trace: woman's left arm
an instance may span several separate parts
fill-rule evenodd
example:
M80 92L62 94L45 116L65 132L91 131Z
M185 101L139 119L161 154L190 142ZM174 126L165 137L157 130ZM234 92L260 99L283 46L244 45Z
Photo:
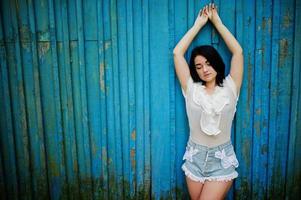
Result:
M239 91L242 83L243 73L243 51L239 43L223 23L218 15L217 10L214 4L210 4L209 6L209 10L208 17L215 27L225 42L231 53L232 53L231 64L230 74L234 81L237 87L237 91Z

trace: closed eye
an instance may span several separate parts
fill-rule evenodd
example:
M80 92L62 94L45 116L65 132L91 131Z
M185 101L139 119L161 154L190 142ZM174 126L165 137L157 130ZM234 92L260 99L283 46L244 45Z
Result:
M201 69L203 66L201 64L197 64L195 65L196 69Z

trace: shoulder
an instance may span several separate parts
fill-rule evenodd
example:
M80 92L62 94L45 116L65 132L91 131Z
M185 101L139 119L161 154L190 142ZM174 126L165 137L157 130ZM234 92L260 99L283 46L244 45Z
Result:
M226 76L223 83L224 87L229 88L232 93L237 100L239 96L239 91L238 93L236 85L231 75L230 74Z

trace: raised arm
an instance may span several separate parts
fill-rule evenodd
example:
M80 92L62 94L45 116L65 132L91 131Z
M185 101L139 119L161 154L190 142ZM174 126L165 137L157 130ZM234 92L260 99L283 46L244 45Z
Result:
M207 14L209 10L209 6L205 6L199 13L197 17L193 26L188 31L184 36L178 43L174 49L173 51L175 68L177 76L180 82L181 86L184 90L186 93L186 87L187 81L190 76L189 66L188 65L186 60L185 59L184 55L192 41L200 30L206 23L208 21L208 17Z
M215 5L210 3L209 6L208 17L209 19L215 27L225 42L227 46L232 54L231 63L230 74L235 83L237 87L237 91L239 92L242 83L243 73L243 51L240 45L233 35L231 33L222 22L217 12L217 9Z

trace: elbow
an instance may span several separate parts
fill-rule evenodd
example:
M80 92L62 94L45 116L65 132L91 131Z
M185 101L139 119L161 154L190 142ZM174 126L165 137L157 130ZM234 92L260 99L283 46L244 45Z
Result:
M173 52L174 58L176 56L183 55L183 54L179 49L175 48L174 50L173 48Z
M179 52L175 47L173 50L173 55L175 56L179 54Z
M183 56L184 54L184 53L181 47L177 46L173 49L173 55L176 56Z
M234 54L237 55L243 55L243 49L240 47L236 49L233 53L234 56Z

